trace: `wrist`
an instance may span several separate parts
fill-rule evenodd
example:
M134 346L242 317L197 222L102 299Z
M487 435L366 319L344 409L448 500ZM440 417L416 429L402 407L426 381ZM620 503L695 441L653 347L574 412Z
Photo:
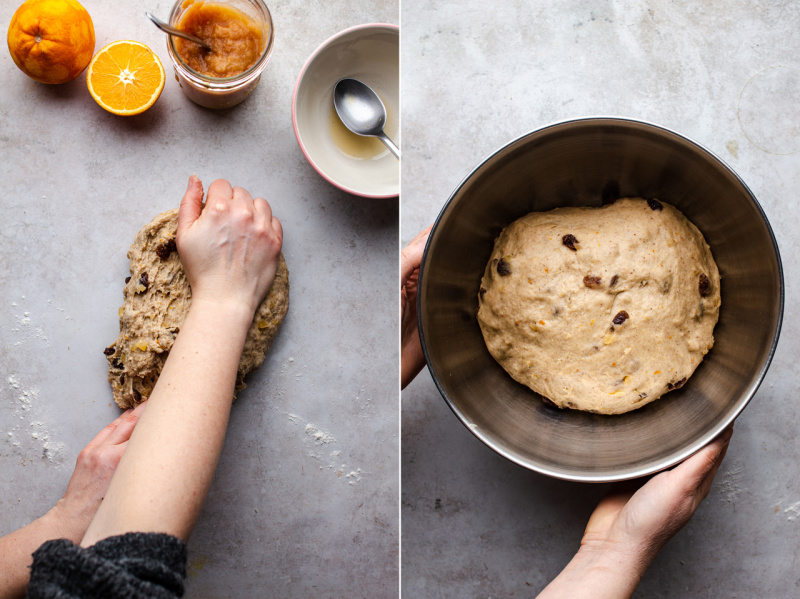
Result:
M48 539L54 539L65 538L77 544L81 541L87 529L98 506L84 506L84 509L74 509L66 498L62 498L41 518L48 531Z
M210 321L223 322L227 328L241 328L248 329L253 319L257 306L252 306L250 302L243 299L200 296L193 296L190 311L196 313L202 313L204 318Z
M626 548L604 542L588 543L584 540L578 552L564 569L540 595L540 599L617 599L630 598L635 590L647 566L637 555L633 554Z
M595 581L599 589L603 589L606 594L597 594L596 597L630 597L633 593L652 560L639 548L616 542L606 540L598 542L588 541L584 539L578 552L573 560L582 573Z
M583 560L601 565L610 567L615 564L619 564L627 571L634 573L639 580L642 576L658 553L662 545L657 544L654 540L648 541L627 536L617 537L613 535L595 535L587 532L581 540L581 545L577 555Z

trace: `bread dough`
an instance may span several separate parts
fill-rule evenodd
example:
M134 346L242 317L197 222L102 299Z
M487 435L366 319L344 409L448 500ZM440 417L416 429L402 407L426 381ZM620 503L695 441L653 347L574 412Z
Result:
M560 407L606 414L619 414L636 409L685 384L713 344L713 329L718 319L720 303L720 276L703 234L674 207L656 200L625 199L601 208L560 208L544 213L532 213L510 224L497 238L479 289L478 321L489 352L512 377Z
M178 208L160 214L138 232L128 254L131 275L126 281L123 306L119 309L120 333L116 341L105 351L109 364L108 377L116 403L124 409L138 405L150 396L171 348L191 305L191 289L185 276L175 245ZM237 374L236 391L245 388L244 376L260 366L288 310L289 286L287 267L282 253L279 257L276 275L268 294L258 308L248 331Z

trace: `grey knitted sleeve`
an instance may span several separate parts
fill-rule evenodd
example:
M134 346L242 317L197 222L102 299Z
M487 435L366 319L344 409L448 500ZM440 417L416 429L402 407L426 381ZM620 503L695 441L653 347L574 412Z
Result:
M186 543L170 535L158 533L129 533L105 539L88 548L82 548L65 539L47 541L34 553L27 598L32 599L117 599L171 599L183 596L187 557Z

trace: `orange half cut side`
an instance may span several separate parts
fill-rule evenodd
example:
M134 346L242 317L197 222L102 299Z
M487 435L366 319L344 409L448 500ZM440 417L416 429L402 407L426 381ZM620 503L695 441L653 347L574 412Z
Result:
M109 44L95 54L87 69L87 86L91 95L100 106L111 113L124 116L140 114L153 105L162 92L165 82L165 72L159 59L147 46L139 42L123 40Z

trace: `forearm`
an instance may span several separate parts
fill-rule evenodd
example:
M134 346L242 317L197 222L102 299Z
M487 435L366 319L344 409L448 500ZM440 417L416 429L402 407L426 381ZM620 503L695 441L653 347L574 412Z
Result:
M48 513L29 524L11 533L0 538L0 599L20 598L25 596L29 580L29 567L32 562L32 553L46 541L61 538L66 538L76 543L80 541L85 531L85 524L82 528L73 518L59 516L60 503Z
M148 402L148 408L138 423L105 497L82 542L82 546L89 546L104 538L128 532L163 532L188 540L209 488L223 444L229 416L238 364L247 331L252 319L252 311L238 304L222 305L194 301Z
M539 595L539 599L629 599L635 590L649 563L637 554L607 549L599 549L583 546L564 569Z

